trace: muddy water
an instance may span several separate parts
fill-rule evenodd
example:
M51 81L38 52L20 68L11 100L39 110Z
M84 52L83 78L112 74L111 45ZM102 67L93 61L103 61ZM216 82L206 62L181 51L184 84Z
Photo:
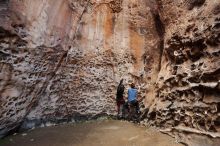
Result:
M122 121L106 120L101 121L96 121L83 123L62 125L53 127L39 128L29 131L29 132L8 137L0 141L0 145L5 146L183 146L180 144L175 143L175 140L168 136L158 132L150 128L142 127L128 122Z

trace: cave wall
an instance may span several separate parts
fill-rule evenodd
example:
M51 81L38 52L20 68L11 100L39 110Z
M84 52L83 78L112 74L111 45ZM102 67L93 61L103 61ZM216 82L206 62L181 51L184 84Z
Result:
M155 21L155 16L159 13L153 9L155 2L140 0L133 1L127 0L92 0L88 1L84 0L77 1L73 0L40 0L36 1L32 0L4 0L0 2L0 98L0 138L16 128L31 128L46 125L49 123L56 123L77 120L94 117L104 114L112 115L116 115L115 98L116 88L121 78L124 78L126 87L128 87L128 83L135 82L140 92L139 96L144 98L146 94L153 95L152 90L158 75L161 53L161 41ZM146 101L147 106L151 105L154 96L149 96Z
M51 0L1 0L0 5L0 108L0 137L22 125L23 128L31 128L37 126L44 125L48 122L54 123L68 121L73 121L81 118L92 117L102 114L116 115L114 96L118 82L124 77L126 88L129 82L135 82L139 91L139 97L145 97L143 102L146 109L145 121L179 137L183 137L180 133L186 135L185 133L199 133L213 137L219 137L219 107L219 87L219 41L220 1L194 0L81 0L61 0L57 1ZM201 138L195 136L195 140ZM190 139L185 137L183 141Z
M196 141L196 143L188 145L219 145L220 141L215 139L207 140L209 137L216 138L220 136L220 119L219 115L220 109L220 41L220 1L194 0L191 1L187 0L183 1L161 0L160 1L162 21L166 27L166 32L164 36L164 51L163 51L161 68L155 88L156 95L154 104L151 106L149 114L149 122L161 128L165 132L172 132L178 138L182 137L183 142ZM208 136L202 138L194 133Z

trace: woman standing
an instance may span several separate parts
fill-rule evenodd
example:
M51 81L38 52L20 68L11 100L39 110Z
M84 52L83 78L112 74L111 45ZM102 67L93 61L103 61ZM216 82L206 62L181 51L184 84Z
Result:
M118 117L122 117L122 109L125 102L124 97L124 90L125 88L123 84L123 80L122 78L118 86L116 95L116 99L117 107Z

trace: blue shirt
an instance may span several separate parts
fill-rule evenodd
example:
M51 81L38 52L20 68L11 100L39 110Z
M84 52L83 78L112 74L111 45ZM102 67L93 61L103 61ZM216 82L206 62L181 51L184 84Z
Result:
M136 100L137 96L137 89L133 88L129 88L128 91L128 100L129 102L135 100Z

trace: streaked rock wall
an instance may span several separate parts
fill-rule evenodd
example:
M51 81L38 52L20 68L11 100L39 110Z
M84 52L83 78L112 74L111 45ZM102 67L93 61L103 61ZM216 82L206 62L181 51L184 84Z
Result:
M146 94L153 94L152 90L157 77L161 52L160 48L161 40L155 27L154 17L152 14L152 5L143 0L129 1L131 0L108 0L104 1L94 0L89 1L83 0L78 1L70 0L40 0L36 1L24 0L20 1L14 0L5 0L0 3L0 83L1 98L0 101L1 106L0 115L0 131L1 136L22 125L23 128L29 128L42 125L50 122L54 123L92 117L102 114L107 114L112 115L116 114L115 105L115 99L116 87L121 78L124 78L126 87L129 82L134 81L140 90L140 97L144 97ZM146 100L146 104L150 105L153 97Z
M194 0L99 0L61 0L57 1L51 0L20 0L1 0L0 5L0 107L0 135L3 136L10 131L22 125L23 128L29 128L46 124L50 122L55 123L93 117L104 114L112 115L116 114L114 99L117 85L120 79L124 77L126 88L129 82L135 82L139 91L139 98L143 97L144 112L143 117L146 122L159 127L165 132L180 137L184 143L189 143L196 139L203 139L197 134L219 137L219 98L220 94L219 90L219 43L220 1ZM219 139L208 141L213 143L208 145L218 144Z

